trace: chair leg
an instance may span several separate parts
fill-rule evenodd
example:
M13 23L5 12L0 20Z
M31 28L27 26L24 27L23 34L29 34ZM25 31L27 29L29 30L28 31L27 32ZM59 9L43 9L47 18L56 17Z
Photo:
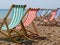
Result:
M31 34L37 34L27 29L26 29L27 32L31 33ZM19 30L22 31L22 30ZM37 35L38 35L38 34Z
M25 30L31 34L28 34L28 37L31 39L39 39L41 37L39 35L27 29ZM22 31L21 29L20 31Z
M5 22L7 29L9 37L10 37L11 33L8 26L7 21L5 21Z
M6 20L5 23L7 28L8 34L9 36L7 37L13 41L13 42L17 43L19 42L15 39L11 37L11 34L13 30L10 31L8 27Z
M1 33L7 37L9 36L0 30Z
M24 26L22 20L21 23L22 30L25 36L26 35L27 36L28 35Z
M37 35L38 33L38 32L33 22L32 21L32 25L36 33Z
M8 35L1 31L1 29L5 21L5 19L4 19L0 27L0 32L7 37L8 37Z
M2 27L5 21L6 20L4 20L1 25L0 27L0 31Z
M21 30L25 32L23 32L25 36L28 38L33 39L31 38L30 38L28 34L27 33L27 31L24 26L22 22L21 21L21 26L23 30ZM35 29L36 33L32 33L33 36L39 36L40 37L38 34L38 32L35 27L33 22L33 26ZM30 32L31 34L31 31ZM26 34L26 35L25 35L25 34Z
M21 36L26 39L29 40L34 41L38 41L33 39L32 39L25 35L20 33L13 29L12 30L18 34L21 39Z
M17 43L19 42L14 39L10 38L8 39L10 39L14 42ZM9 37L9 36L1 31L0 32L7 37Z
M11 40L15 43L20 44L22 42L18 42L15 38L11 38Z

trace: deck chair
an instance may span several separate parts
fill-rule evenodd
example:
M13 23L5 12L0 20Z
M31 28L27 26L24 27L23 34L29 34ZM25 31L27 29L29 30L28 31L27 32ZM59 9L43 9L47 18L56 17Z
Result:
M42 21L44 25L44 21L46 21L42 18L45 18L47 15L50 9L43 9L47 11L44 13L43 11L43 16L41 17L40 18L38 26L39 26Z
M47 12L46 16L47 16L51 13L52 9L51 9Z
M39 9L42 10L41 16L44 16L46 14L48 14L46 13L50 10L44 9Z
M52 10L51 15L49 19L50 21L53 20L56 15L56 10ZM44 20L45 22L49 20Z
M55 21L56 22L54 19L56 15L56 10L52 10L51 14L50 12L51 17L50 15L49 19L42 20L45 22L45 25L51 25L54 24L50 22L53 21L51 22Z
M49 20L53 20L56 15L57 10L53 10L51 13L51 16Z
M57 19L60 14L60 8L57 8L57 13L55 19L56 17Z
M48 13L49 10L45 9L47 10L43 9L40 9L37 14L35 21L39 21L40 20L40 16L41 17ZM38 16L38 17L37 18L37 16Z
M35 9L31 8L30 8L26 15L28 16L26 18L22 25L23 29L24 30L29 32L33 34L38 34L38 32L35 26L34 25L33 20L34 20L39 9L40 8L37 9L33 8ZM37 33L34 33L31 31L27 29L24 28L29 25L30 23L31 25L31 22L34 28L34 31ZM17 26L16 29L21 29L21 26ZM27 35L28 35L27 32L23 32Z
M27 5L12 5L9 11L3 21L0 28L0 32L4 35L9 38L11 33L9 30L14 30L12 29L16 30L14 28L20 23L22 19L25 14L24 15L24 10L26 6ZM12 14L13 16L11 21L8 25L6 20L11 12L12 10ZM1 31L3 30L7 30L8 31L8 35ZM14 41L15 43L15 40Z
M53 20L56 15L56 10L53 10L48 14L51 15L49 19L43 19L42 21L44 26L45 25L46 25L47 22L50 23L49 21ZM46 15L48 13L43 14ZM39 23L38 25L40 25Z
M57 8L57 12L55 18L55 19L57 22L56 26L57 24L57 27L60 27L59 23L60 25L60 8Z

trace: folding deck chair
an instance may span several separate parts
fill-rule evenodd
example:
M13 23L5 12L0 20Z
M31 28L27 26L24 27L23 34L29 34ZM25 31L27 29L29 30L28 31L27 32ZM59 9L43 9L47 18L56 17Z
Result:
M57 27L60 27L59 23L60 25L60 8L57 8L57 12L55 18L55 19L57 22L56 26L57 24Z
M26 6L27 5L12 5L9 11L3 21L0 28L0 32L7 37L10 38L11 31L10 30L14 31L15 29L14 29L21 21L24 16L25 15L24 10ZM12 11L12 14L13 16L11 21L8 25L6 20L7 19L11 11ZM1 31L2 30L7 30L8 31L8 35ZM15 43L16 41L12 39ZM18 32L15 31L17 34ZM26 13L27 13L27 12L26 11ZM26 37L26 36L25 35L25 37Z
M51 16L49 20L53 20L55 18L57 10L53 10L51 13Z
M44 19L42 20L43 24L43 25L47 23L48 21L50 24L51 19L52 21L56 15L56 10L49 9L49 10L53 10L48 14L52 16L49 17L49 19ZM46 15L48 13L46 12L44 15ZM40 25L39 23L38 25Z
M56 17L57 19L60 14L60 8L57 8L57 11L55 19Z
M25 33L27 36L28 34L26 33L29 32L33 34L31 35L37 34L38 36L38 32L35 26L34 25L33 20L34 20L39 9L38 7L38 9L32 8L30 8L27 13L26 15L27 15L26 19L25 20L22 24L23 30L25 30L24 34ZM33 26L36 33L34 33L31 31L27 29L25 29L25 26L27 26L32 23ZM17 26L16 29L21 29L21 26ZM26 32L26 31L27 31L28 32Z
M52 23L50 22L54 20L55 22L54 18L56 15L56 10L51 10L53 11L49 14L52 15L48 18L50 19L46 19L42 20L44 21L46 25L51 25Z
M35 19L35 21L40 21L40 18L42 18L45 15L45 17L48 12L50 11L48 9L41 9L38 11L38 13L36 17L37 17L37 19ZM37 16L38 16L38 17ZM42 20L41 21L42 21Z
M50 21L53 20L56 15L56 10L52 10L51 15L51 17L49 19ZM44 20L45 22L49 20Z
M42 11L41 16L43 16L48 13L49 10L47 9L39 9Z
M44 12L42 12L42 15L44 16L40 17L39 24L38 24L39 26L42 21L43 23L44 24L45 24L44 21L46 21L42 18L46 18L46 17L48 14L49 13L50 15L51 11L50 10L52 9L40 9L43 10L47 10Z

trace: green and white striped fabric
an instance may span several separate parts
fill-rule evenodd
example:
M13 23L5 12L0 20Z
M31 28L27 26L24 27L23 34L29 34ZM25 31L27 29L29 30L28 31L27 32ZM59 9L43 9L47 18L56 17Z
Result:
M11 29L15 27L21 22L22 18L24 15L24 7L17 7L15 6L12 10L12 16L13 14L11 22L8 24L9 29ZM7 30L7 28L4 24L2 27L2 30Z

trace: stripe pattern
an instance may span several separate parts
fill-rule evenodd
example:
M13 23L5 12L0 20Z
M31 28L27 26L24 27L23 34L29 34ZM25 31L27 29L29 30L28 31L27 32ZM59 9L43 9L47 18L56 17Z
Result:
M23 23L24 26L27 26L32 23L33 20L35 19L38 9L30 9L26 15L27 15L27 16L24 22ZM17 26L16 29L21 29L21 26Z

